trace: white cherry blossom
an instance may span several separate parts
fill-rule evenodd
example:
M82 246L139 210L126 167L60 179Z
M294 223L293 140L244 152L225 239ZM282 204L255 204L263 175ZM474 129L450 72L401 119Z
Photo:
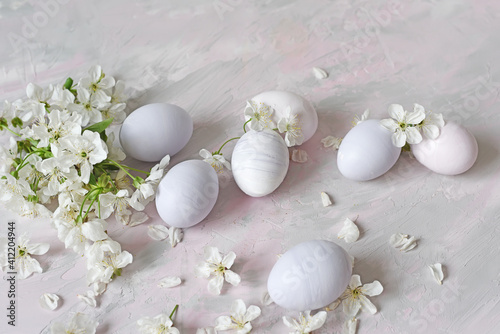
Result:
M403 147L408 141L408 144L419 144L422 140L422 136L417 125L418 125L425 119L425 113L419 104L415 104L413 112L409 113L399 104L391 104L389 107L389 114L391 118L381 120L380 122L384 127L393 132L392 139L393 144L397 147Z
M257 131L261 131L266 128L271 128L272 130L276 126L271 117L274 111L271 107L261 103L258 104L253 101L247 101L247 103L244 112L245 117L245 121L250 121L249 125L250 129Z
M76 333L95 334L97 326L98 326L98 322L94 320L89 316L85 314L81 313L75 313L68 324L63 324L59 322L55 322L51 327L51 334L61 334Z
M277 126L280 133L285 133L285 142L288 147L290 147L303 144L304 138L300 124L300 120L296 114L292 114L290 105L284 110L284 115L278 122Z
M23 233L17 240L17 246L15 252L15 267L17 270L17 279L24 279L30 276L34 273L42 273L42 269L38 261L31 256L34 255L43 255L49 250L50 246L48 243L31 243L26 233ZM4 260L2 264L2 270L5 272L9 271L8 263ZM1 251L7 253L8 249L5 246ZM2 258L7 258L7 254L2 254Z
M435 139L439 136L441 128L445 125L444 119L442 114L438 113L432 113L430 112L426 114L425 118L420 125L420 127L424 136L430 139ZM416 104L422 111L424 111L424 107Z
M218 173L222 173L224 167L228 169L229 170L231 170L231 166L229 162L225 158L222 154L220 154L212 153L205 149L201 149L198 154L204 159L202 160L210 164Z
M349 285L341 297L342 301L343 310L346 315L351 317L355 317L359 311L361 309L372 314L376 314L377 310L376 306L366 297L377 296L383 292L383 287L378 280L368 284L362 285L359 275L352 275Z
M361 116L355 115L352 125L355 126L361 123L367 119L368 119L369 115L370 114L369 109L366 109Z
M247 308L245 304L242 299L237 299L232 304L230 316L221 316L216 319L216 323L215 330L220 330L224 331L229 330L235 330L235 334L244 334L249 333L252 329L251 321L255 320L261 314L261 310L258 306L252 305Z
M167 314L160 314L154 317L144 317L138 320L137 324L139 328L139 332L143 334L180 334L179 330L173 326L173 322L172 321Z
M310 314L311 311L305 311L301 312L298 319L287 317L289 316L283 316L283 323L293 331L288 332L291 334L305 334L310 333L322 327L326 320L327 316L327 312L321 311L312 316Z
M96 96L100 99L109 102L112 98L107 94L110 90L115 84L115 79L110 76L106 76L102 71L101 66L95 65L90 68L88 72L88 76L81 78L79 82L79 87L82 87L89 91L92 95Z
M196 274L199 276L208 278L213 277L209 280L208 289L211 293L219 295L221 291L224 281L224 280L236 287L240 283L241 279L239 275L230 270L229 270L233 264L236 257L236 254L232 251L223 257L216 247L207 246L204 250L205 261L196 267Z

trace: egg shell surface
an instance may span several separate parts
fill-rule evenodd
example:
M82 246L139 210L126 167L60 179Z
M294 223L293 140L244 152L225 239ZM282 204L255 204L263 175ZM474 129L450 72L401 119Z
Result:
M168 171L159 184L156 196L156 208L162 220L170 226L181 228L185 228L193 226L202 221L212 210L217 200L219 189L217 173L211 165L201 160L187 160L176 165Z
M234 148L231 159L233 178L241 190L248 195L254 197L260 197L268 195L278 188L284 179L287 173L289 165L289 154L288 149L282 137L274 131L267 129L259 132L251 130L243 135L238 141Z
M420 144L411 145L412 153L419 162L434 172L445 175L457 175L465 172L471 168L477 159L478 153L478 145L476 139L467 129L460 125L449 121L440 131L440 135L435 139L431 139L425 138Z
M339 170L343 176L349 179L357 181L364 181L374 179L384 174L395 164L399 157L402 149L394 146L391 139L392 133L381 125L379 120L370 119L364 121L357 125L349 131L342 141L338 151L337 160L337 165Z
M345 290L349 283L352 272L352 262L346 251L338 245L332 242L324 240L314 240L301 243L288 250L276 263L272 269L267 282L269 295L274 302L285 309L299 311L313 310L327 306L336 300Z
M149 162L153 162L160 161L164 156L168 155L172 156L181 150L187 143L191 137L193 130L193 123L191 118L185 110L175 105L164 103L156 103L143 106L135 110L125 119L120 130L120 142L126 154L138 160Z
M304 142L310 139L316 131L318 126L318 117L316 111L310 102L301 96L291 92L285 91L267 91L253 97L251 100L258 104L261 103L265 104L273 108L274 112L272 116L273 121L277 124L280 119L285 115L285 111L288 106L290 106L292 115L297 115L304 138Z

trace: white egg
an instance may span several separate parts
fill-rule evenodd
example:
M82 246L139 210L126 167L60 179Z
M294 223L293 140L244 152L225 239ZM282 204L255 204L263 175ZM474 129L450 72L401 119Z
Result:
M193 130L193 123L191 118L185 110L175 105L163 103L147 104L139 108L132 112L125 120L122 125L120 132L120 142L126 154L138 160L150 162L160 161L164 156L168 155L172 156L181 150L187 143L191 137Z
M291 106L291 115L297 115L304 138L304 142L310 139L316 131L318 126L318 117L314 108L310 102L304 98L294 93L286 91L268 91L257 95L251 99L256 103L263 103L273 108L274 112L272 117L273 121L277 124L279 120L285 115L285 111L288 106Z
M318 309L327 306L336 300L345 290L350 280L352 272L352 262L348 254L343 248L332 242L323 240L314 240L299 244L287 251L277 262L272 269L267 284L269 295L274 302L285 309L301 311Z
M391 139L392 133L381 125L378 120L371 119L366 120L352 128L343 139L339 148L337 158L337 165L339 170L343 176L349 179L357 181L364 181L376 178L384 174L395 164L399 157L402 149L394 146Z
M424 166L437 173L447 175L455 175L463 173L471 168L477 159L478 151L478 146L475 137L466 129L459 124L447 122L441 130L439 136L434 140L425 138L421 143L415 145L411 145L412 152L417 160Z
M238 141L233 151L231 160L233 176L240 189L248 195L254 197L260 197L265 196L273 192L282 182L287 174L289 163L289 154L288 149L284 141L280 135L274 131L266 129L259 132L251 130L243 135Z
M217 200L219 189L217 173L211 165L201 160L189 160L180 163L171 168L163 178L159 185L156 196L156 207L159 214L163 221L169 225L180 228L190 227L199 223L211 212Z

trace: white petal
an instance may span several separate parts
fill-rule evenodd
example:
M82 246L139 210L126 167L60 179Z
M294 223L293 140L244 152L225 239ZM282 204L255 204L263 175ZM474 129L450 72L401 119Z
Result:
M372 297L370 296L375 296L380 295L383 291L383 287L380 282L376 280L377 281L363 285L361 292L366 295Z
M97 282L93 283L93 290L96 296L98 296L102 294L106 291L107 287L107 284L102 282Z
M425 115L425 109L422 105L415 103L414 106L414 113L424 113Z
M234 328L234 326L229 316L221 316L216 319L216 323L215 330L229 330Z
M237 286L241 281L241 279L239 275L230 270L225 270L224 276L226 281L234 286Z
M56 294L48 293L44 293L41 297L40 295L39 303L42 308L50 310L54 310L57 308L58 304L59 298Z
M261 299L261 303L265 306L267 306L273 303L274 303L269 294L267 290L263 295Z
M222 262L222 258L220 253L218 249L216 247L206 246L204 249L204 256L206 261L210 263L214 263L217 264Z
M142 212L135 212L131 215L130 220L130 221L128 225L129 226L131 227L139 225L147 221L149 218L146 213Z
M231 314L234 318L235 315L239 315L241 316L245 315L245 314L247 310L246 306L243 300L241 299L237 299L232 303L231 308Z
M223 276L219 275L217 275L209 280L208 287L207 287L209 292L214 293L212 294L220 295L224 280Z
M398 233L391 235L391 236L389 240L390 245L394 247L395 248L401 247L405 242L408 239L408 235L399 233Z
M93 220L95 221L89 221L83 224L82 223L81 230L82 234L87 238L95 242L96 241L107 239L108 236L104 230L104 228L103 221L99 221Z
M245 320L249 322L252 321L261 315L261 310L258 306L252 305L250 305L246 311L245 314Z
M158 241L166 239L169 235L169 233L168 228L164 225L149 225L148 228L147 234L153 239Z
M322 327L326 321L327 316L327 312L323 311L317 312L314 316L309 319L308 324L308 330L313 331L318 329Z
M424 136L430 139L436 139L439 135L440 131L438 126L436 125L431 124L427 124L422 127L423 134L426 135Z
M352 317L344 323L343 334L354 334L356 333L357 325L358 320L356 318Z
M429 266L433 276L440 285L442 285L442 282L444 278L444 274L442 269L442 265L441 263L437 263Z
M337 299L333 302L327 306L325 308L326 311L331 311L335 310L341 303L343 301L339 298Z
M406 141L410 144L417 144L421 142L423 138L419 130L415 127L408 127L410 128L406 128L405 132L407 137Z
M380 122L381 125L387 129L392 132L396 131L399 127L398 123L397 123L391 118L387 118L389 119L382 119Z
M326 207L332 205L332 202L328 194L324 192L321 192L321 198L323 206Z
M331 136L327 136L320 141L323 143L324 148L330 147L334 147L332 148L338 149L342 141L342 138L335 137Z
M344 239L346 243L351 243L356 241L359 237L360 233L358 228L354 222L348 218L344 221L344 225L343 227L338 234L338 238L340 239Z
M352 275L349 285L350 288L353 289L354 289L362 285L361 283L360 276L356 274L354 275Z
M95 297L96 297L94 291L87 291L87 293L83 295L77 294L77 297L82 301L88 305L95 308L97 305L97 303Z
M361 306L359 299L355 299L347 298L349 299L345 299L342 301L343 311L347 316L354 317L358 313Z
M398 147L402 147L405 145L407 137L406 133L402 131L399 129L398 128L394 134L393 134L391 138L394 146Z
M300 163L304 163L307 162L308 158L307 152L303 150L299 149L294 149L292 153L292 161Z
M227 255L226 254L221 262L221 264L226 268L231 268L236 258L236 254L235 253L231 251Z
M123 251L115 257L115 266L118 268L123 268L133 262L133 256L127 251Z
M316 78L321 80L322 79L326 79L328 76L328 74L324 69L316 67L313 67L312 71Z
M421 105L420 107L422 108L418 108L419 105L415 104L415 108L414 112L408 113L406 117L406 123L410 124L414 124L414 125L418 124L424 120L426 115L425 116L425 111L423 107Z
M364 311L371 313L369 314L374 314L377 312L377 308L375 306L368 298L363 295L360 295L359 297L359 301L361 305L361 309Z
M208 150L204 149L202 149L199 151L199 155L204 159L207 159L212 157L212 152L211 154Z
M169 288L177 286L181 284L182 282L182 280L178 277L165 277L158 282L158 287L165 288Z
M407 252L413 249L417 246L417 239L413 236L411 236L411 237L407 239L403 245L401 246L400 250L404 252Z
M401 252L402 251L406 252L416 247L417 245L417 240L414 236L410 236L406 234L396 233L398 234L394 234L390 237L389 242L394 248L399 248Z
M35 244L27 245L26 248L27 252L32 255L42 255L46 253L49 249L50 248L50 244L46 243L37 243Z
M168 230L169 234L169 240L172 247L174 247L183 240L183 231L181 228L173 227L172 227Z
M296 324L297 321L294 319L287 316L283 316L282 319L283 323L288 327L292 329L299 330L300 330ZM293 332L290 333L297 333L297 331Z
M399 122L403 122L405 120L406 112L402 106L403 105L395 104L391 104L388 111L390 116L394 119Z

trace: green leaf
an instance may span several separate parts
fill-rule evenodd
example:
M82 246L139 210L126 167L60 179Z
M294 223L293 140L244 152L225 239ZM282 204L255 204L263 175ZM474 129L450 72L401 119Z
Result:
M89 183L91 185L95 185L96 187L97 183L97 182L94 174L92 173L90 174Z
M23 121L18 117L16 117L12 119L11 122L14 127L20 127L20 129L23 125Z
M94 124L83 129L82 132L83 134L83 131L88 130L99 133L103 133L108 126L112 123L113 119L114 118L110 118Z
M73 83L73 79L69 77L68 77L65 82L63 87L66 89L70 90L72 87Z

